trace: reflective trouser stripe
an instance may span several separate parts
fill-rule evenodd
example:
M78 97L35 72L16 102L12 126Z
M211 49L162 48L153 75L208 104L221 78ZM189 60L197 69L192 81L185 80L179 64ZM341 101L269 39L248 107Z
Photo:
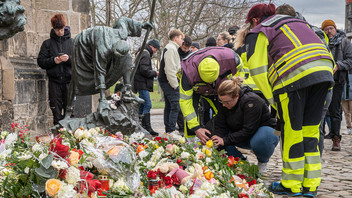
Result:
M213 101L210 99L206 97L201 96L204 98L202 99L205 99L207 101L211 108L214 112L215 113L211 116L213 117L217 115L218 111Z
M315 188L320 185L321 177L321 168L319 148L315 151L305 151L303 147L303 141L304 137L315 138L319 139L319 124L311 126L302 126L301 130L295 130L292 128L291 121L289 115L296 115L290 112L289 105L290 99L287 93L282 93L284 94L280 94L277 103L281 111L281 116L283 120L284 124L283 133L284 131L283 139L283 143L282 152L283 162L282 177L281 182L284 187L289 188L295 193L301 192L302 185L305 187ZM290 158L290 149L295 145L302 145L301 150L296 152L296 158ZM301 116L299 113L297 116Z

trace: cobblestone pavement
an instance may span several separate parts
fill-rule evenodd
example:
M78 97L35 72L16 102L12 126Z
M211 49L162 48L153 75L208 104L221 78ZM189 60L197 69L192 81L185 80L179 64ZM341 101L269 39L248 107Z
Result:
M323 153L322 164L322 181L318 191L318 198L332 198L339 197L352 198L352 135L343 135L341 143L341 151L337 152L331 151L332 143L331 139L325 139L325 148ZM280 146L278 145L273 155L268 164L268 174L264 178L265 183L269 185L273 181L278 181L280 180L282 164L280 153ZM152 125L154 130L158 132L164 132L163 115L163 109L152 109L151 114L151 119ZM257 163L255 156L249 151L242 150L247 158L252 163ZM341 128L341 132L346 131L346 126L343 120ZM288 197L286 196L275 196L281 198Z

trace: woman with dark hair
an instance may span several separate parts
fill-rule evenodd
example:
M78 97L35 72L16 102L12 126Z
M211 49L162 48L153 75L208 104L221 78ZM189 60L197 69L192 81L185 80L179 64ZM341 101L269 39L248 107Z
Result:
M257 157L258 163L258 168L260 173L266 172L267 163L272 155L279 140L278 136L274 135L274 127L276 123L275 119L270 117L270 113L265 101L253 92L251 88L247 86L241 87L242 78L238 77L222 82L218 89L218 97L222 104L219 108L219 112L215 118L214 125L214 129L212 132L212 139L217 146L225 146L229 156L244 158L241 152L240 152L233 146L252 150Z
M65 17L61 14L56 14L51 18L51 22L52 28L50 34L50 39L45 40L42 45L38 56L37 63L41 68L46 70L47 75L49 79L49 104L53 114L54 120L54 125L58 124L59 121L64 118L66 109L67 101L67 94L72 72L71 63L71 46L72 42L70 30L70 27L66 25Z

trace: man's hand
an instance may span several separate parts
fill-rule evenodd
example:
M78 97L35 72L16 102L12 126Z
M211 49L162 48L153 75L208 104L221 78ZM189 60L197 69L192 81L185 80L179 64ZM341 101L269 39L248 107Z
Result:
M208 140L211 139L205 134L209 134L210 136L211 132L204 128L200 128L196 130L195 133L196 135L200 140L203 145L205 145Z
M212 137L212 141L214 142L216 146L224 146L224 143L223 138L220 137L215 135L215 136Z
M64 62L66 62L69 58L70 57L66 54L59 56L60 60Z
M335 73L338 69L338 64L336 64L335 68L333 70L333 74L335 74Z
M55 57L54 60L54 61L56 64L60 64L62 61L59 57Z

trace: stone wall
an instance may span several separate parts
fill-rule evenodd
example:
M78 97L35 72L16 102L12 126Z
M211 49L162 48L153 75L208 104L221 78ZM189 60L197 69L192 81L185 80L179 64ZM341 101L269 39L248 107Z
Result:
M51 112L48 103L48 85L45 70L40 69L36 62L37 55L43 41L49 38L51 27L50 20L52 16L58 13L65 14L67 25L71 27L72 38L84 29L88 28L90 24L89 7L89 0L22 0L21 4L26 10L25 14L27 18L25 29L23 32L18 33L13 37L0 42L0 59L1 63L0 88L0 130L9 128L11 122L17 122L22 125L27 124L29 129L40 133L47 132L52 124ZM4 87L4 83L10 83L13 87L12 89L5 91L5 87L9 88L8 84ZM14 97L4 97L4 90L8 95ZM7 77L6 81L3 76ZM12 75L7 75L11 73L12 71Z

